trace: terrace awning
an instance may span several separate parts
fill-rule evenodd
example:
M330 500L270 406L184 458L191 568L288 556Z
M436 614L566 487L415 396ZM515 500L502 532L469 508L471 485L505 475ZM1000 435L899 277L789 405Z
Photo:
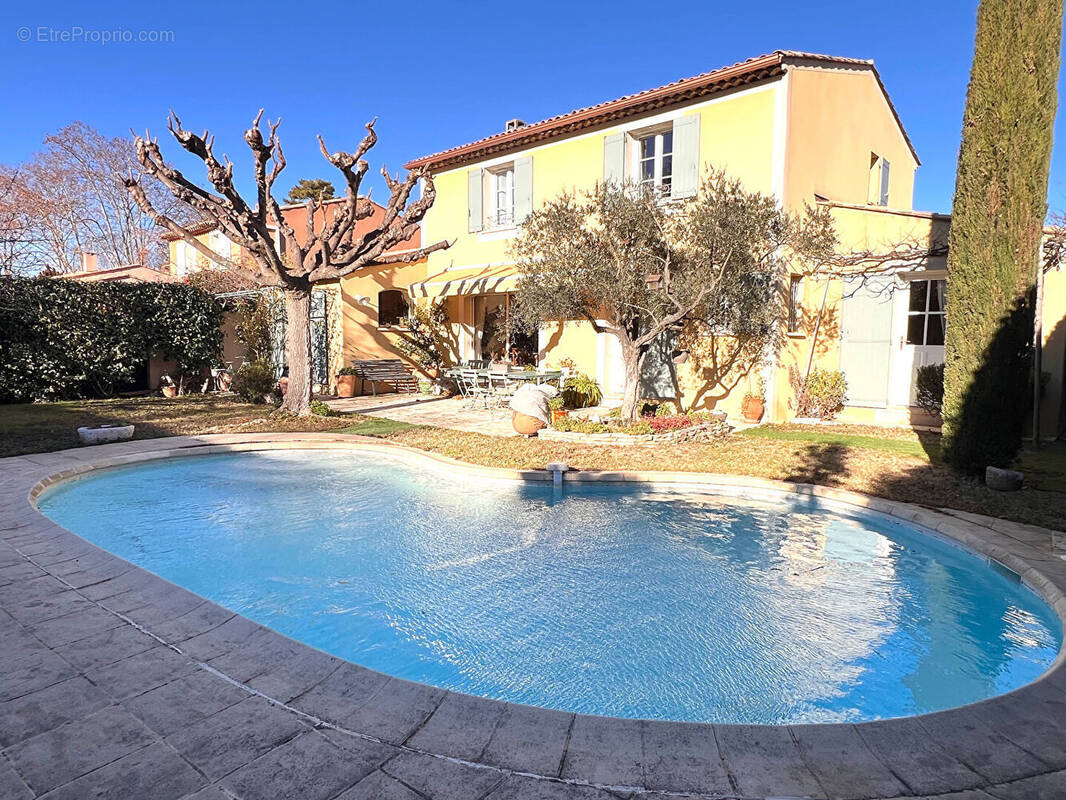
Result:
M432 298L449 296L506 293L515 291L520 274L510 264L500 266L455 268L445 270L435 275L427 277L425 281L409 285L409 292L415 298Z

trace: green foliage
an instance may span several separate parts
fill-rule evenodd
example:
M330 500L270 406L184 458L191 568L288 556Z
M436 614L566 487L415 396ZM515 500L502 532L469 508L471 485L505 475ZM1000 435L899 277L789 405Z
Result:
M146 359L155 354L174 361L182 374L195 375L219 362L222 344L222 303L201 289L183 284L155 283L85 283L69 280L0 278L0 401L12 402L112 395L122 384L131 381Z
M337 412L324 402L319 400L312 400L310 407L311 413L320 416L327 417L336 416Z
M549 399L548 402L549 409L554 410L563 410L565 407L565 401L563 395L560 393Z
M285 199L286 204L302 203L310 199L323 200L334 198L335 188L331 182L324 179L309 179L305 178L299 180L292 188Z
M553 422L552 428L564 432L573 432L585 434L616 433L635 435L648 435L654 432L651 424L646 420L640 420L630 423L603 423L569 415Z
M447 351L446 337L449 320L444 302L439 301L424 305L413 305L408 321L408 328L396 344L399 350L425 369L439 369L445 364Z
M237 311L239 316L235 326L235 331L238 341L243 344L249 361L260 361L271 365L273 359L272 336L272 324L273 313L270 299L264 295L251 299L240 300Z
M1033 321L1032 301L1046 204L1063 21L1063 0L982 0L978 9L975 52L965 108L949 242L948 269L950 275L943 405L945 455L954 468L966 473L981 474L988 465L1008 467L1019 450L1030 394L1030 343Z
M338 375L342 376L357 375L359 374L359 370L352 366L342 367L338 372Z
M791 373L792 382L796 395L798 417L812 417L820 419L832 419L845 403L847 386L845 377L841 371L816 368L812 369L805 383L797 369L793 367Z
M237 370L233 378L231 389L241 399L254 403L262 403L267 395L275 391L277 382L274 376L274 371L270 364L260 361L243 363Z
M812 211L802 218L786 214L773 196L744 190L739 182L714 171L705 180L695 198L665 203L655 194L609 183L581 195L563 194L528 215L511 247L520 274L514 315L517 323L532 331L545 320L586 320L618 338L626 371L622 416L632 419L637 414L639 360L664 333L688 321L718 341L721 356L716 365L703 365L708 385L714 385L736 368L750 367L776 338L778 312L777 277L785 260L800 264L824 260L834 250L837 239L828 212Z
M564 383L562 393L565 406L571 408L582 408L598 405L602 399L602 391L596 381L586 374L579 372L568 377Z
M924 365L917 369L915 382L917 404L930 415L939 416L942 410L944 391L944 375L945 369L943 364Z

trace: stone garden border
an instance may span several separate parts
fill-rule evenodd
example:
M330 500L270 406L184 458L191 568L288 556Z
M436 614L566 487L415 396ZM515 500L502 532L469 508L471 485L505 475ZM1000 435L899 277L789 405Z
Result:
M463 477L551 480L549 473L484 468L363 437L323 434L229 434L134 441L0 460L0 685L0 797L81 797L108 790L124 797L403 798L613 798L776 797L853 798L941 797L959 800L1066 798L1066 657L1063 653L1040 679L1007 694L960 708L908 718L851 724L764 726L639 721L589 716L482 699L382 675L285 637L131 564L66 531L37 512L33 502L47 488L97 468L196 454L283 448L347 448L357 455L389 454L447 465ZM1051 531L978 516L924 508L826 487L709 474L573 471L565 481L624 481L705 487L712 491L818 497L914 522L962 543L1015 572L1066 618L1066 562L1051 552Z

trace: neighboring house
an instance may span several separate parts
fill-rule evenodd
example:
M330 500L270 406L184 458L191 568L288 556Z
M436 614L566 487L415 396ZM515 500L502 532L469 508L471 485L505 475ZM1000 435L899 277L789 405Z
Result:
M774 195L791 212L801 213L807 204L829 207L845 250L875 249L908 238L933 244L945 241L949 217L912 211L914 175L920 162L872 61L780 51L704 74L529 124L512 119L500 133L409 162L406 168L429 167L438 198L422 224L425 241L454 240L452 248L428 256L429 277L409 287L415 298L443 299L454 325L460 359L489 358L519 278L507 249L524 217L533 209L564 191L589 189L602 180L634 181L660 188L672 197L692 196L709 167L723 169L750 189ZM767 421L783 421L795 416L791 371L805 372L813 346L815 365L844 371L850 388L844 420L895 424L932 422L914 408L914 373L918 365L943 361L945 261L940 256L894 277L859 284L807 279L782 274L784 344L776 358L759 372L767 394ZM622 393L622 366L617 340L581 320L543 326L535 343L539 361L553 365L566 356L599 382L608 397ZM646 394L665 398L681 394L685 403L737 413L746 390L756 384L754 373L727 394L705 383L694 360L676 368L652 358L657 375L646 375ZM1062 355L1058 352L1045 362L1061 397ZM1060 300L1049 303L1045 330L1050 332L1066 310ZM1062 297L1066 279L1054 273L1056 285L1056 297ZM825 297L825 309L814 343L815 325Z
M98 254L84 251L81 255L81 268L78 272L56 274L54 278L72 280L83 282L166 282L174 279L169 273L138 264L113 267L100 268Z
M313 387L316 392L331 393L336 391L336 375L342 367L356 360L401 357L396 348L396 341L403 336L410 310L410 298L406 287L426 280L426 260L367 267L339 280L324 281L316 284L312 297L311 321ZM166 232L162 237L169 242L169 268L176 278L183 279L197 271L218 266L176 235ZM241 250L210 222L189 229L197 239L219 254L237 262L243 257ZM283 205L282 214L300 242L305 239L307 227L307 205ZM279 370L284 369L284 316L279 303L274 336L275 361ZM344 198L324 201L314 221L316 230L332 219L333 211ZM355 237L378 222L385 211L383 207L368 200L374 210L369 217L356 223ZM421 247L418 233L411 240L386 252L393 254ZM227 353L227 361L236 366L243 360L241 356ZM227 350L236 350L231 336L227 335Z

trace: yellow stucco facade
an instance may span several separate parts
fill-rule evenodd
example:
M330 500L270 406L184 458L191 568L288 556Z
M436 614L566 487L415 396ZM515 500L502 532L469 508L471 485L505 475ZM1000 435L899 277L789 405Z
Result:
M919 161L872 62L781 52L512 130L411 162L431 172L438 197L422 223L421 244L447 240L451 246L415 263L368 267L338 282L335 325L340 339L330 369L365 358L404 357L396 346L407 333L402 320L382 318L386 293L402 292L409 304L443 302L447 311L449 362L499 357L501 318L506 321L518 277L510 249L523 215L563 193L590 190L600 181L639 178L648 139L661 149L673 137L674 189L685 185L684 163L702 175L714 167L741 181L747 189L771 194L792 214L819 206L831 212L842 250L883 252L902 246L931 249L947 244L948 216L913 211L914 180ZM679 335L690 358L673 369L673 397L686 409L716 408L738 417L745 393L762 388L767 399L764 421L786 421L796 417L795 379L814 367L844 371L850 396L840 418L851 422L926 426L938 423L915 406L914 381L917 368L942 361L943 305L947 274L943 254L893 267L863 287L837 277L780 275L781 335L776 351L740 365L724 376L711 363L708 343L688 328ZM579 320L545 323L531 348L538 364L554 369L567 359L598 382L609 401L622 393L622 370L618 341ZM1042 420L1045 433L1066 431L1066 411L1061 406L1066 339L1066 273L1048 274L1044 317L1045 369L1050 375ZM172 241L172 262L177 270L202 256L179 253ZM208 246L225 246L206 233ZM663 165L656 161L654 176L658 182Z

